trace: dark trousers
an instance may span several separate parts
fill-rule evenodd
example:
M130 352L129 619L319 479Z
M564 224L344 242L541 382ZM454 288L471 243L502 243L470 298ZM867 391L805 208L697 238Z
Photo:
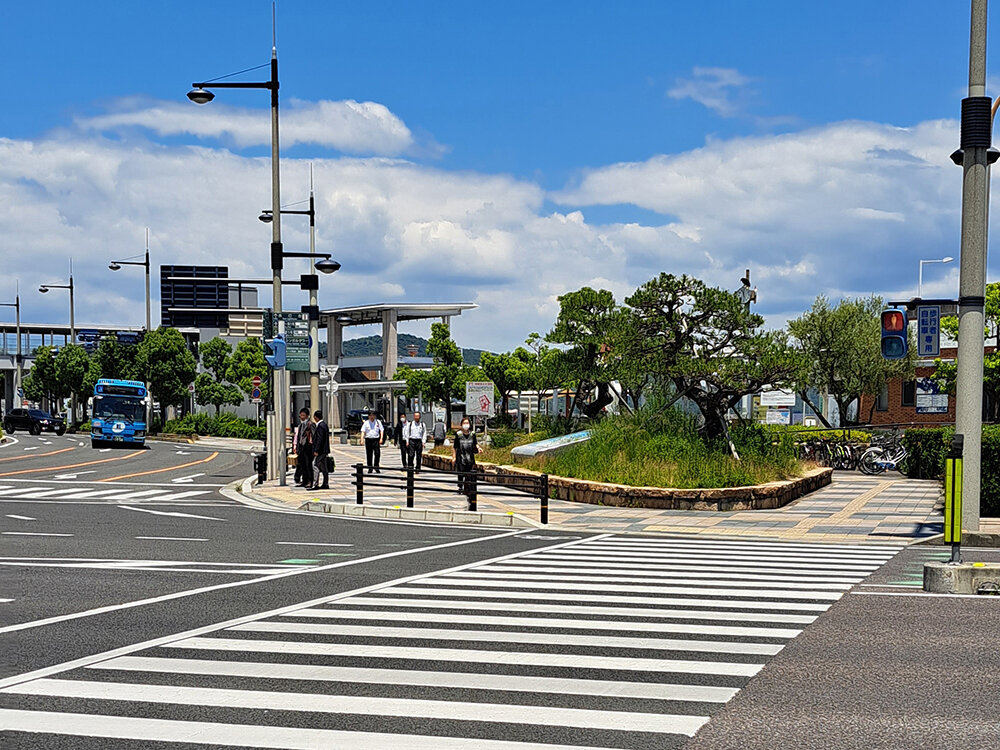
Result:
M401 465L405 468L408 464L408 444L401 439L397 444L400 452L401 461Z
M408 446L407 467L414 468L418 472L421 468L422 462L423 442L419 439L409 439Z
M369 470L379 468L381 451L380 446L380 440L377 438L365 438L365 445L367 466Z
M311 445L298 445L297 453L295 477L295 481L305 486L311 486L313 482L313 455Z
M329 465L327 453L314 456L313 462L314 478L313 484L318 487L328 488L329 484Z
M471 495L476 488L476 476L477 469L475 464L470 464L456 463L455 467L458 474L458 481L459 493L471 498Z

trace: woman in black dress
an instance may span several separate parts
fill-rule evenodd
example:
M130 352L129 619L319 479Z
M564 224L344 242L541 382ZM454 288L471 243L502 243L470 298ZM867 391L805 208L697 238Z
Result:
M467 417L462 419L461 428L456 434L452 448L455 469L458 474L458 482L459 492L471 500L471 496L474 486L474 474L476 470L476 463L475 456L483 450L478 444L475 433L471 430L471 420Z

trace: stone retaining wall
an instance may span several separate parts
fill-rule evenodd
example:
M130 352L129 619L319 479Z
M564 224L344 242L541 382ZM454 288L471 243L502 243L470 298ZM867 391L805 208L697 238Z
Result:
M708 511L731 511L779 508L830 483L832 479L832 468L817 468L798 478L753 486L729 488L683 489L652 487L637 487L554 476L550 475L549 482L551 497L561 500L607 506ZM478 465L490 483L503 484L503 476L539 476L539 473L518 467L481 463ZM424 466L442 470L452 470L452 457L426 453L423 457Z

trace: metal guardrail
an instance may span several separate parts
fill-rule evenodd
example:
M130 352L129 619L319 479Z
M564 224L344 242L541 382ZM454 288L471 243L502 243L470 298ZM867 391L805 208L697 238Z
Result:
M549 478L547 474L536 476L502 475L489 475L479 469L469 472L445 471L426 467L418 471L410 467L382 467L379 472L390 472L388 476L377 474L365 474L365 464L355 463L352 484L356 490L356 504L363 505L365 488L405 489L407 509L415 507L415 498L418 490L454 491L467 497L470 511L477 511L479 496L530 496L539 498L540 508L540 523L548 524L549 498Z

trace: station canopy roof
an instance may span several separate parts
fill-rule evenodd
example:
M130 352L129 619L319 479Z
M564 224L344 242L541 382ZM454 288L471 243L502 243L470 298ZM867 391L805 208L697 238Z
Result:
M384 312L396 310L398 321L420 320L461 315L464 310L470 310L479 307L474 303L428 303L424 304L406 303L380 303L378 304L329 309L321 310L321 317L340 321L343 326L381 323Z

